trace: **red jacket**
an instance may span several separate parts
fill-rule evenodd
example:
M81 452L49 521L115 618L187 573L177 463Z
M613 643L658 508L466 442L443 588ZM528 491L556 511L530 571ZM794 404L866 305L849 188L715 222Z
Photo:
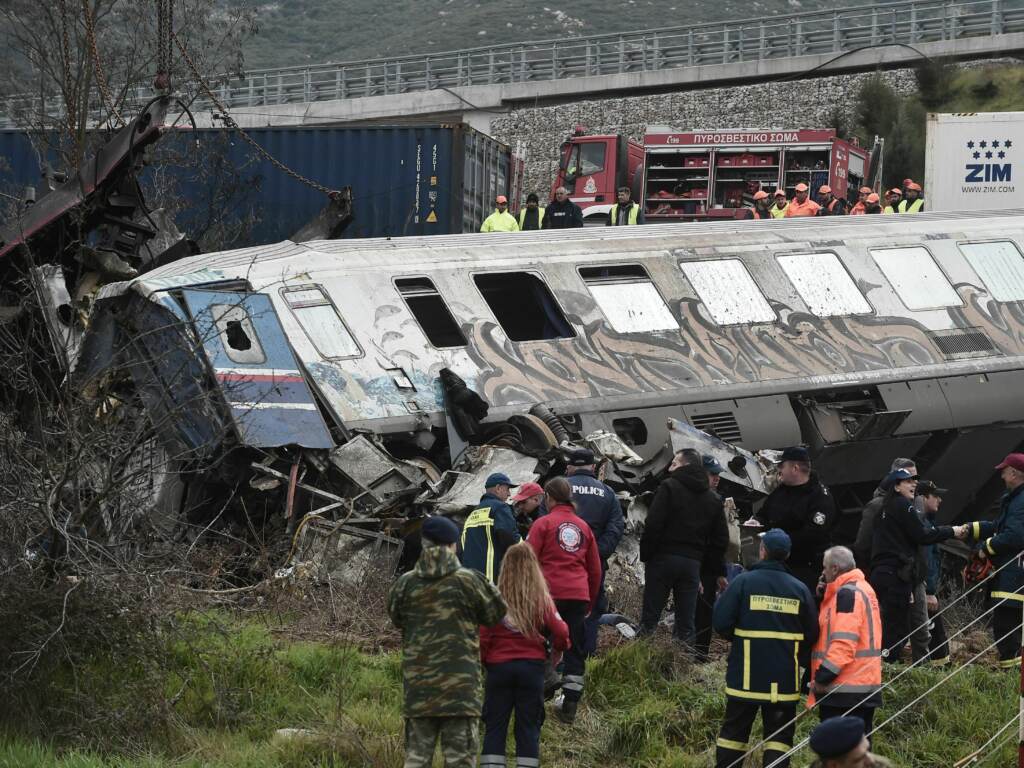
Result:
M504 620L493 627L480 627L480 645L481 659L484 664L495 664L519 660L546 660L544 633L535 638L528 637L513 629ZM569 633L567 625L552 604L545 613L544 620L545 629L550 637L554 651L559 652L566 650L570 647Z
M578 516L571 505L558 505L534 522L529 532L528 541L537 555L553 600L578 600L587 602L592 610L597 599L602 576L602 569L596 540L588 524Z

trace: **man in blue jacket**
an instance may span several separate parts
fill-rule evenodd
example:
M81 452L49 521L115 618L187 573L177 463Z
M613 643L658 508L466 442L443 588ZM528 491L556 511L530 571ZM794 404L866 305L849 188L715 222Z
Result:
M501 561L506 550L521 539L512 509L507 502L511 488L516 487L506 474L498 472L490 475L485 482L485 492L477 509L470 513L465 522L459 544L459 554L463 566L479 571L492 583L497 583Z
M624 532L624 520L622 510L614 491L596 477L596 461L593 451L584 448L574 450L568 455L567 478L571 486L579 517L588 523L597 541L602 567L602 580L597 602L585 625L586 644L583 650L585 656L593 655L596 651L599 620L608 608L604 587L604 575L607 569L608 558L616 551Z
M765 737L763 765L770 765L791 749L795 727L794 719L801 689L801 666L806 666L810 649L818 639L819 627L815 599L805 584L791 574L784 564L792 547L789 535L780 529L771 529L762 535L760 561L734 579L716 603L713 614L713 629L732 641L727 670L726 685L727 703L716 751L716 768L727 768L739 763L750 747L749 738L754 720L760 710ZM789 759L776 763L783 768L789 765Z
M976 521L968 525L968 534L981 542L977 552L980 557L991 559L994 569L999 571L991 581L989 597L995 605L992 616L992 627L1000 660L999 665L1004 668L1019 667L1021 662L1021 617L1024 600L1024 571L1019 558L1024 548L1024 453L1011 453L996 467L1007 489L1000 502L1000 513L995 521Z

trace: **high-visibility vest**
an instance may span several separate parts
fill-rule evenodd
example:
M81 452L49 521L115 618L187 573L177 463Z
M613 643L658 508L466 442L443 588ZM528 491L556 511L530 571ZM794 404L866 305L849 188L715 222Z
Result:
M528 208L524 206L520 212L518 222L520 230L522 230L524 226L525 216ZM538 207L537 209L538 213L537 224L539 229L540 229L545 213L545 207Z
M637 225L640 206L634 203L630 208L627 215L627 225ZM610 213L610 223L612 227L618 225L618 215L619 204L615 203L612 207Z
M906 199L901 201L898 206L898 212L902 214L905 213L917 213L921 211L923 207L923 200L920 197L908 205L908 201Z
M894 206L888 205L890 206L886 206L883 210L883 214L895 214L896 210L892 207Z
M788 203L781 208L776 207L778 206L773 205L769 210L771 214L772 218L785 218L788 208Z
M811 680L815 680L818 670L823 667L827 673L828 703L837 707L876 706L881 704L882 662L882 630L879 605L874 591L858 568L839 575L827 588L819 611L819 633L811 657ZM815 696L813 691L807 701L808 708L815 705Z
M501 212L496 209L492 214L485 219L481 227L480 232L484 233L489 232L515 232L519 231L519 226L514 216L507 211Z

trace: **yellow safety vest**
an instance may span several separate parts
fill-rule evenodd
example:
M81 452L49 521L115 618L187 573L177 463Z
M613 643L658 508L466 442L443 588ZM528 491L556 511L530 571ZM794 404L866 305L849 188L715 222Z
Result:
M503 212L496 210L485 219L481 227L480 232L484 233L489 232L515 232L519 231L519 226L514 216L507 211Z
M899 203L898 208L898 213L916 213L920 212L923 206L923 200L920 197L911 203L909 207L907 206L908 201L904 200Z
M628 213L627 222L628 225L635 225L638 223L639 205L634 203L631 207ZM612 206L610 214L610 222L612 226L616 226L619 204L616 203Z
M528 209L524 206L520 212L518 221L519 229L522 230L524 225L525 215ZM545 208L538 206L537 210L538 212L538 230L543 221L545 213Z
M891 206L886 206L883 210L883 214L895 214L896 210L890 205Z
M781 209L774 205L769 209L772 217L777 219L781 218L785 218L788 208L788 201L786 206L782 207Z
M486 540L485 567L484 575L494 584L495 578L495 549L492 531L494 524L491 507L482 507L471 512L465 521L460 544L465 549L466 535L470 529L480 527L484 529Z

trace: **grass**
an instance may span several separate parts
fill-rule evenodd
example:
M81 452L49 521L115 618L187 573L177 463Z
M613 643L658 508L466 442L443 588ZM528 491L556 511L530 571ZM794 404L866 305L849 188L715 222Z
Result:
M1015 111L1024 110L1024 66L999 66L961 70L953 79L949 97L939 111L947 112L1002 111Z
M339 768L346 766L396 767L402 764L401 678L398 653L366 653L344 644L291 639L265 625L216 613L187 620L189 631L169 646L159 686L142 687L141 691L161 691L159 707L149 703L144 710L165 712L166 727L139 730L112 746L82 729L76 737L39 738L54 723L30 725L8 716L0 740L0 768L30 766L45 768ZM692 668L671 648L658 643L634 642L610 648L589 667L587 695L576 726L570 730L551 717L545 726L541 762L548 766L670 766L677 768L708 766L723 708L724 661ZM972 666L883 731L875 748L904 768L945 766L974 750L1017 711L1018 677ZM100 656L91 668L78 668L73 678L48 681L33 694L57 703L69 693L72 679L77 689L94 691L93 716L140 706L139 669L113 667ZM906 675L888 696L880 720L934 685L949 670L921 669ZM69 717L61 706L37 702L23 710L46 718ZM274 737L278 728L305 728L306 737L287 740ZM1016 749L1006 745L994 765L1009 765ZM816 719L808 716L799 722L798 737L805 736ZM806 766L811 756L804 754L793 766Z

